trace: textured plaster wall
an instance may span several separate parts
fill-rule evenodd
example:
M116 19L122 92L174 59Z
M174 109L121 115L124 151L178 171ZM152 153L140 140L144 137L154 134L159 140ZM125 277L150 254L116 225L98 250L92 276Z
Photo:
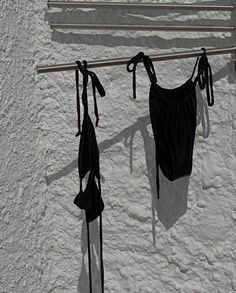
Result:
M74 205L73 200L79 190L77 164L79 138L75 137L77 126L74 71L37 75L35 71L36 65L60 63L135 55L140 51L149 54L204 47L221 47L234 45L235 41L229 33L172 33L88 31L51 31L48 21L152 24L156 21L171 21L177 24L232 24L231 14L220 12L173 12L135 9L131 10L114 9L100 10L89 9L67 10L55 9L48 11L44 0L32 1L0 0L0 41L1 145L0 186L1 190L0 211L0 293L88 293L86 228L83 213ZM106 97L97 97L101 122L96 130L99 145L102 180L102 194L105 204L103 223L105 282L105 292L118 293L231 293L236 292L236 101L235 74L228 55L209 57L214 76L215 106L207 108L205 91L200 92L197 86L198 106L198 121L194 149L192 176L170 182L161 174L161 198L157 201L155 187L155 156L153 136L150 124L148 105L149 82L143 66L139 65L137 71L137 101L132 101L132 75L122 66L94 69L106 89ZM173 88L182 84L190 77L195 62L195 58L154 63L159 84L164 87ZM91 230L94 293L100 293L98 223L94 220ZM90 112L94 122L92 98ZM221 5L231 2L218 1Z

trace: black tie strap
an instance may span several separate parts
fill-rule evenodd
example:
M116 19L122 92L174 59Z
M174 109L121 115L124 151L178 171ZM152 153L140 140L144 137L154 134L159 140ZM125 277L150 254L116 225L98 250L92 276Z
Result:
M136 68L138 63L141 62L143 57L144 57L144 53L142 52L139 53L135 56L131 58L127 64L127 71L129 72L133 72L133 98L136 99ZM133 64L133 66L130 70L130 65Z
M76 137L78 137L81 133L80 117L80 103L79 88L79 71L77 70L75 70L76 87L76 92L77 108L78 124L78 132L76 133Z
M96 88L102 98L104 95L105 97L105 91L97 76L94 72L90 71L89 74L91 78L93 92L94 104L94 112L96 117L96 121L95 125L97 126L98 125L99 117L97 104L96 97Z
M83 75L84 77L85 72L84 67L81 63L80 61L76 61L76 63L78 67L79 68L75 70L76 89L76 93L77 107L78 124L78 132L76 133L76 137L78 137L81 133L80 115L80 103L79 86L79 70Z
M198 81L198 84L201 90L205 88L206 86L206 90L208 106L213 106L214 102L213 83L212 72L211 67L208 61L205 48L200 48L204 51L203 52L201 56L198 60L199 60L198 65L198 73L194 83L197 83Z
M150 79L151 83L156 83L157 81L155 71L151 58L147 55L145 55L142 51L135 56L130 59L127 64L127 71L129 72L133 72L133 96L135 100L136 98L136 68L138 63L142 61L144 65ZM130 66L132 63L134 67L130 68Z
M98 108L96 98L96 89L100 95L101 97L105 96L105 91L97 76L94 72L87 70L87 62L83 60L83 66L80 61L76 61L78 67L79 68L75 70L76 88L77 109L78 123L78 132L76 133L76 137L80 135L81 134L80 117L80 105L79 84L79 70L83 75L83 85L82 102L84 106L85 110L85 112L88 112L87 97L87 90L88 76L90 76L92 84L93 95L94 103L94 111L96 119L95 125L97 126L98 124L99 119Z

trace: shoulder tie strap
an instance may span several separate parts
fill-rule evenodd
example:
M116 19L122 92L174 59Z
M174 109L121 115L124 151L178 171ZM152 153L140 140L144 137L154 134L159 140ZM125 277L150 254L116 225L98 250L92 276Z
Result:
M88 78L90 75L91 80L93 93L94 105L94 111L96 118L96 126L98 125L99 117L97 104L96 97L96 89L102 97L106 95L104 88L95 73L87 69L87 63L84 59L83 63L83 67L79 61L77 61L78 66L80 70L83 75L83 87L82 100L84 107L85 114L88 114L88 109L87 94L87 90ZM79 97L77 93L77 109L79 109L78 105L79 103Z
M206 90L208 106L213 106L214 102L213 83L212 72L211 67L208 61L205 48L201 48L203 51L203 53L199 59L198 68L198 72L197 77L196 77L194 82L197 83L197 81L200 88L200 89L204 89L206 86Z
M105 97L105 91L97 76L94 72L90 71L89 70L89 74L91 78L93 92L94 104L94 112L96 117L96 121L95 125L97 126L98 125L99 117L97 104L96 97L96 88L102 98L104 95Z
M135 100L136 98L136 68L138 63L142 61L148 74L151 83L156 83L157 81L155 71L151 58L147 55L145 55L142 51L135 56L130 59L127 64L127 71L129 72L133 72L133 96ZM130 66L132 63L134 67L130 68Z
M135 56L130 59L127 64L127 68L126 66L128 72L133 72L133 98L136 99L136 68L138 63L141 62L142 58L143 58L144 54L145 53L141 52L139 53ZM130 66L132 63L133 65L133 66L131 69Z
M88 113L88 108L87 91L88 77L87 62L85 61L83 61L83 64L84 70L82 71L83 75L83 87L82 98L82 102L84 106L84 114L87 115Z
M152 60L151 59L148 55L144 55L143 60L144 65L147 72L150 80L152 84L153 83L156 83L157 81L156 75Z
M199 60L199 56L198 56L196 61L194 67L192 74L190 78L192 80L193 77L197 66ZM195 80L196 80L196 79L195 78Z
M80 103L79 86L79 70L82 74L84 71L83 67L80 61L76 61L76 63L78 67L79 68L75 70L76 87L76 94L77 108L78 124L78 132L76 133L76 137L77 137L82 134L81 133L80 114Z

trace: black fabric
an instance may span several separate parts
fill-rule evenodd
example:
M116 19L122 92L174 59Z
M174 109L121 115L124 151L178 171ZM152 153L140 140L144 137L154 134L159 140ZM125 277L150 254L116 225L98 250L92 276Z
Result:
M200 59L199 60L198 73L195 82L198 82L200 89L202 89L206 88L206 90L208 106L213 106L214 104L214 99L213 84L213 80L211 67L208 61L205 48L202 48L203 52L203 53Z
M158 199L160 194L159 175L159 165L166 178L173 181L181 177L190 175L192 170L192 163L193 151L196 127L197 105L195 87L197 83L202 90L206 87L208 106L214 105L213 87L212 72L207 58L205 49L203 47L203 52L202 56L197 58L191 78L180 86L172 89L163 88L157 84L155 70L150 57L141 52L131 59L127 65L127 71L133 72L133 86L134 98L136 98L136 93L135 72L138 62L143 62L151 82L149 94L149 109L152 128L154 136L156 151L156 179L157 193ZM193 82L192 79L198 63L198 74ZM130 64L134 64L132 69L130 69Z
M100 216L100 256L101 278L102 292L104 292L104 274L103 261L102 238L102 212L104 208L104 203L101 196L100 170L99 159L99 153L94 126L88 112L88 103L87 90L88 78L91 78L92 87L94 102L94 110L96 118L96 127L98 124L99 118L96 97L96 89L101 96L105 96L105 91L98 78L94 72L87 70L87 64L85 60L83 65L77 60L78 69L76 72L76 91L77 103L78 125L78 131L76 135L77 136L81 135L80 139L78 159L78 168L80 180L80 190L74 200L74 202L77 206L85 211L87 226L88 253L89 275L89 279L90 293L92 293L91 257L89 230L89 223L96 219ZM79 70L83 76L83 82L82 103L84 107L84 114L82 126L82 131L80 128L80 112L79 83ZM88 178L86 187L83 190L83 180L88 173Z

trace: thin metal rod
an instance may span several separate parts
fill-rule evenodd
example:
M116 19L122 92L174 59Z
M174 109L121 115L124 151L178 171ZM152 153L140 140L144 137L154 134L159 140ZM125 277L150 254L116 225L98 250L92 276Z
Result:
M94 30L92 29L99 30L129 30L150 31L189 31L194 32L192 31L199 32L232 32L236 29L235 28L234 26L184 26L158 25L154 26L148 25L127 25L121 24L117 25L109 24L73 24L55 23L51 23L50 25L51 29L77 29Z
M167 53L157 54L153 55L149 55L153 62L154 61L162 61L167 60L187 58L196 57L201 55L203 51L201 50L189 50L191 51L186 51ZM120 58L106 59L94 61L88 61L88 68L103 67L121 65L125 65L131 58L132 57L128 57L126 58ZM68 64L49 65L41 66L37 66L37 73L39 74L44 73L75 70L79 67L74 63L66 63ZM208 49L206 48L207 55L215 55L226 54L235 52L236 54L236 45L235 47L217 48L212 49Z
M204 5L182 4L171 4L149 3L140 3L134 2L130 3L118 2L95 2L67 1L48 1L47 3L48 7L57 7L84 8L136 8L134 9L138 8L145 9L143 8L159 9L163 9L170 10L168 9L184 10L217 11L233 11L234 9L234 5Z

